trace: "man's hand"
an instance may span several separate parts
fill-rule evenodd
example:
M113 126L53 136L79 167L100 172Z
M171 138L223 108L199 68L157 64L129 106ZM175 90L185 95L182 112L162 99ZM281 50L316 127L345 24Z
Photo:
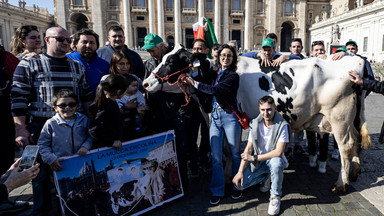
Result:
M339 52L332 55L332 60L334 61L342 59L346 54L345 52Z
M10 173L7 179L4 183L6 186L9 192L10 192L16 188L26 184L37 176L40 170L39 168L39 164L35 164L35 165L28 169L21 171L20 172L19 168L13 168ZM19 164L20 160L16 162L17 164L18 162ZM13 167L12 165L11 168Z
M272 66L275 67L279 66L285 61L289 60L289 56L287 55L281 55L281 56L274 60L273 61Z
M112 146L114 148L117 150L120 150L122 146L122 144L120 140L115 140Z
M246 161L251 162L255 161L254 160L254 159L253 155L252 155L248 153L245 153L245 152L241 154L241 158Z
M78 155L84 155L88 153L88 149L84 147L81 147L77 152Z
M232 181L234 185L238 188L240 188L241 185L242 188L243 184L243 180L244 180L243 174L242 172L238 172L234 177ZM239 185L239 180L240 181L240 187Z
M60 164L59 162L65 160L61 158L58 159L56 159L50 166L53 171L61 171L63 168Z
M192 79L194 78L188 77L187 76L184 80L184 83L188 84L193 86L195 83L196 82Z
M16 126L15 133L15 141L17 146L23 148L28 145L33 143L33 141L32 137L29 132L26 128L25 126Z
M268 67L272 66L272 61L271 63L270 59L267 58L263 53L259 53L258 55L261 59L262 60L261 65L261 66Z
M316 57L323 60L325 60L327 59L327 55L323 54L321 54Z
M38 58L39 56L40 55L35 52L31 52L26 54L22 57L23 59L29 57Z
M363 84L363 81L359 75L356 71L351 70L350 72L349 70L350 80L356 84L361 85Z

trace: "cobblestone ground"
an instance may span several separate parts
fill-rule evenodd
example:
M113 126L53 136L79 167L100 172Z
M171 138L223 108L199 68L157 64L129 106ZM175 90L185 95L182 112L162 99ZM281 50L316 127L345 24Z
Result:
M296 156L291 163L289 168L285 170L283 189L284 194L281 204L281 215L347 215L351 216L358 215L367 216L371 215L378 216L383 215L384 209L384 160L382 156L384 153L384 145L377 142L381 125L384 119L384 96L375 94L367 97L367 111L368 127L371 133L373 145L370 150L362 151L361 156L362 173L356 182L351 182L351 186L346 186L346 193L339 195L332 193L330 189L337 180L340 165L340 161L328 161L326 174L320 174L313 168L309 168L308 163L308 157L302 156ZM252 187L244 191L243 197L235 201L230 198L230 187L226 196L218 206L211 206L209 203L210 196L209 187L210 174L202 174L198 180L190 183L190 185L185 191L185 196L179 199L144 214L145 216L154 215L162 215L166 216L177 215L189 215L193 216L200 215L267 215L267 211L269 200L269 193L262 193L258 191L258 186ZM15 200L28 200L32 206L31 188L30 184L15 190L11 194L11 199ZM20 216L31 215L31 209L18 214ZM333 151L333 144L330 142L329 153ZM244 134L243 141L246 135Z

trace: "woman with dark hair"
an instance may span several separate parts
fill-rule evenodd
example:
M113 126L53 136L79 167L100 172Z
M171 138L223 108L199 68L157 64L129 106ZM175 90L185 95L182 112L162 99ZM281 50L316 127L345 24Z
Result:
M224 133L226 135L230 149L232 158L232 177L236 174L241 161L240 152L241 131L242 130L238 119L232 110L237 111L237 102L236 98L239 85L239 75L236 73L238 57L235 49L227 44L223 44L219 49L215 65L218 70L216 79L212 80L211 84L205 84L194 80L190 77L186 79L187 83L194 86L200 92L213 96L212 105L210 129L210 140L212 152L212 175L210 189L212 194L210 202L213 206L220 202L220 198L224 196L224 192L225 184L223 166L222 160L223 156ZM233 185L232 194L232 199L238 199L241 197L241 191L237 190ZM203 71L204 74L209 72Z
M14 55L20 60L23 58L34 56L38 54L38 49L42 48L41 47L41 41L40 34L38 30L37 26L31 25L25 25L20 27L16 30L15 34L12 38L11 45L11 50Z

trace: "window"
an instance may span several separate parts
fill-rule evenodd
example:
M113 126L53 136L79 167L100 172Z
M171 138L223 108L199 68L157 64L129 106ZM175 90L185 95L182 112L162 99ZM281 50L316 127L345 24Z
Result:
M285 15L292 15L293 11L293 6L291 1L289 0L287 0L285 3Z
M308 15L309 20L312 20L313 15L314 14L310 13Z
M136 19L138 21L144 21L144 16L137 16Z
M240 10L241 9L240 4L240 0L233 0L233 6L232 10Z
M194 8L194 0L185 0L185 8Z
M173 7L173 0L167 0L166 3L166 8L168 9L172 9Z
M77 6L82 6L83 5L83 1L81 0L74 0L74 5Z
M206 0L206 10L213 10L213 4L212 0Z
M233 22L233 24L240 24L240 19L234 19Z
M257 45L261 45L263 40L263 38L262 34L258 34L257 37Z
M109 6L115 7L119 6L118 3L118 1L116 0L110 0L109 2Z
M118 18L117 14L111 14L110 16L110 20L117 20L117 16Z
M171 22L173 21L173 17L166 17L166 21Z
M384 36L383 34L382 47L382 51L384 51ZM2 37L1 34L2 36L1 29L1 25L0 27L0 38L2 38Z
M363 50L363 52L367 52L368 42L368 37L364 37Z
M145 0L136 0L136 6L139 7L145 7Z
M257 13L259 14L263 13L264 9L263 6L264 8L263 0L257 0Z

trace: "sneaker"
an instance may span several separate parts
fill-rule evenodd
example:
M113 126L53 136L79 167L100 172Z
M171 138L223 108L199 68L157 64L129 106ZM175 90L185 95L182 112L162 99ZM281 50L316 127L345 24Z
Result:
M241 198L242 194L242 190L234 190L233 188L232 193L232 197L231 195L232 199L236 200L240 198Z
M270 200L269 206L268 209L268 214L271 215L278 215L280 211L280 196L275 195L271 195Z
M0 205L0 214L11 213L13 213L21 211L29 207L29 203L24 201L17 201L13 202L9 200L6 201Z
M322 162L323 161L319 161L318 164L318 172L323 174L326 173L326 161Z
M335 160L338 160L340 156L339 151L338 149L334 149L332 153L331 158Z
M259 188L260 192L264 193L270 191L271 185L271 177L272 176L268 175L268 178L261 184Z
M317 159L317 155L312 156L314 155L309 155L309 166L313 168L314 166L315 168L317 164L316 163Z
M220 201L220 197L216 196L211 196L210 200L210 204L213 205L217 205Z

